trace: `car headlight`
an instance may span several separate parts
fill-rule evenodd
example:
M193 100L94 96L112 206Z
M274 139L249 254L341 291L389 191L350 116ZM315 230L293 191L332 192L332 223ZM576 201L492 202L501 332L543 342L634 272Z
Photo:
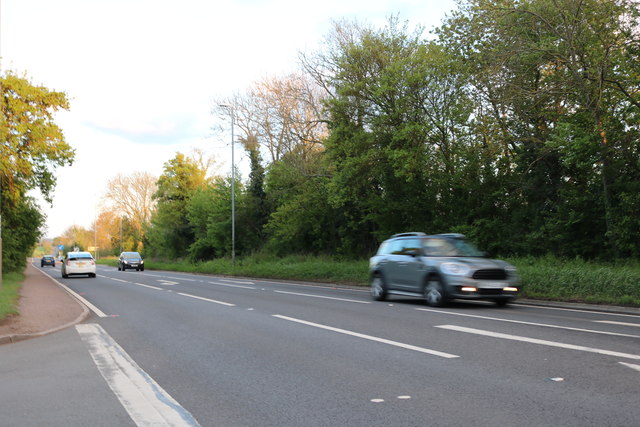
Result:
M144 260L140 260L140 264L143 264L144 262Z
M463 276L469 273L470 269L466 264L450 262L441 264L441 269L443 273L450 275Z
M124 264L128 264L128 261L126 260L123 261Z

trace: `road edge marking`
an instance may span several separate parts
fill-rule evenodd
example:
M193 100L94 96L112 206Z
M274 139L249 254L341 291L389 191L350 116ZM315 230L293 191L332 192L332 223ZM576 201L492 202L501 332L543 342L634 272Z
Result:
M52 276L45 272L41 270L40 271L47 276L58 285L60 286L67 292L92 311L98 316L104 318L108 317L107 315L87 300L68 287L57 280Z
M87 346L90 354L99 371L120 402L136 425L141 426L157 425L181 427L194 427L199 425L195 418L174 399L143 370L137 364L99 324L80 324L75 326L82 340Z

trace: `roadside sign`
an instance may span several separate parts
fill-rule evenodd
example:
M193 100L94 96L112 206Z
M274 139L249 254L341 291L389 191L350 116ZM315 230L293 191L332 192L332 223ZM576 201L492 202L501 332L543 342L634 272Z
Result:
M58 248L60 251L64 250L64 245L60 244L58 247Z

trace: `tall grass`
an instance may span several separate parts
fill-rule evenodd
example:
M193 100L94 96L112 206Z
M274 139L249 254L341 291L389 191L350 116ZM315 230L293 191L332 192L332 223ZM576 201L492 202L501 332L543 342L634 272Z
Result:
M8 273L3 276L3 281L2 288L0 291L0 322L7 318L9 315L18 314L17 308L19 300L19 295L21 284L24 279L24 275L17 273Z
M635 261L625 261L609 263L599 263L578 259L568 260L551 257L541 258L517 258L508 260L517 267L524 289L525 297L555 300L640 306L640 264Z

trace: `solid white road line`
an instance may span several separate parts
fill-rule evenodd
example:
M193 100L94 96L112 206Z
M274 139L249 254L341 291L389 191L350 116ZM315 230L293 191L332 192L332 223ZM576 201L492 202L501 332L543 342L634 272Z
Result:
M640 324L634 323L621 322L613 321L606 321L600 320L602 321L594 321L592 322L599 323L615 325L626 326L636 327L640 327Z
M180 295L200 300L214 303L227 306L235 306L235 304L229 303L224 302L206 298L194 295L183 293L177 292L178 295Z
M233 285L231 284L221 283L209 281L206 283L213 284L218 286L231 287L235 288L248 289L254 290L257 288L250 286Z
M595 353L612 356L640 360L640 355L631 354L589 347L563 343L544 340L507 334L493 332L470 328L451 325L437 325L436 328L444 329L491 337L542 345L581 351Z
M92 311L98 316L103 318L108 316L103 312L87 300L66 286L65 285L58 282L66 291L70 293L84 304Z
M299 293L284 291L273 291L276 293L287 294L292 295L309 297L327 299L340 301L358 303L365 304L369 304L372 302L368 301L356 300L348 299L333 297L318 295Z
M539 323L492 317L444 311L440 310L421 308L416 308L416 310L451 315L475 318L496 321L544 327L591 333L635 338L640 338L640 335L636 335L603 331L569 327L565 326L556 325ZM602 322L606 324L611 322Z
M98 369L136 425L141 426L161 425L166 426L199 426L195 418L176 401L144 371L129 356L104 330L99 324L80 324L75 327L86 345Z
M372 336L324 325L306 321L281 315L273 315L273 317L314 327L339 333L390 345L410 350L446 358L458 358L459 356L447 353L406 344Z
M103 318L108 317L107 315L87 300L72 290L68 287L57 280L47 273L41 270L47 276L53 281L64 289L75 298L87 307L98 316Z

